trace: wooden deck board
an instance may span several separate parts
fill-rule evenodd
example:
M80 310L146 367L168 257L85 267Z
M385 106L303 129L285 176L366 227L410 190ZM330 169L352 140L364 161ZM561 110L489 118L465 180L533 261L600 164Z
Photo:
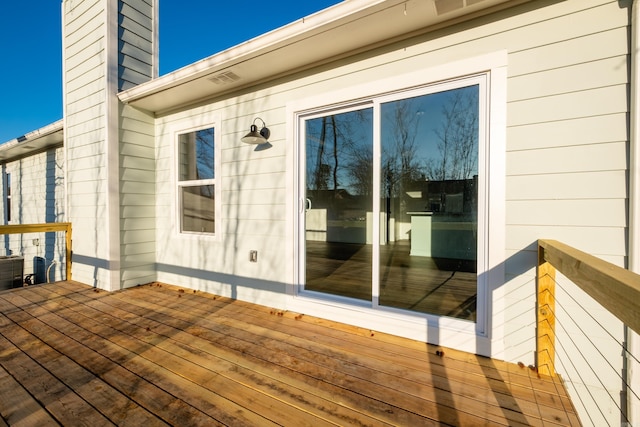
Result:
M0 292L0 425L230 425L512 425L580 425L560 382L540 377L530 369L448 349L443 357L436 355L437 347L368 330L161 284L147 285L115 293L99 292L79 283L65 282Z
M28 391L24 389L18 380L11 375L6 369L0 367L0 426L14 425L17 426L57 426L58 424L49 414L49 413L32 398ZM8 344L5 339L2 353L4 358L9 352L14 351L14 346Z
M71 300L62 300L59 304L69 305L66 309L60 306L56 308L57 315L66 317L71 323L83 326L86 345L134 374L133 381L138 384L142 379L155 385L159 389L146 389L147 399L155 399L158 394L165 400L165 405L172 405L177 413L171 418L164 419L171 424L182 423L192 418L198 421L198 425L215 425L217 420L223 424L242 425L268 425L268 421L232 401L227 401L205 386L210 378L204 377L198 382L189 382L189 370L194 368L180 358L173 358L154 345L134 338L125 329L129 326L125 321L120 329L116 328L111 315L94 311L84 304L75 303ZM47 319L48 323L55 325L54 321ZM210 419L204 416L209 413ZM160 393L161 389L167 392Z

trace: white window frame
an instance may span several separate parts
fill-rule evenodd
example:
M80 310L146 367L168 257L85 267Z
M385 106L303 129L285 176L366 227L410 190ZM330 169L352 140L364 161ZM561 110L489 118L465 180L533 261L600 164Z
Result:
M302 117L360 104L373 98L376 103L388 95L441 84L476 75L486 75L486 91L480 94L480 118L486 125L480 138L488 142L479 148L478 167L485 172L477 197L484 199L478 213L478 263L479 261L477 317L476 323L458 319L429 315L401 313L397 310L381 310L376 307L347 303L337 298L319 298L300 291L301 270L305 267L297 262L293 269L288 304L289 309L432 343L444 345L478 354L495 355L503 352L504 318L505 307L502 289L505 282L505 208L506 106L507 51L499 51L389 78L356 86L287 104L287 112L292 119L288 129L288 137L295 142L289 161L292 172L292 193L299 196L290 206L294 224L294 237L290 251L296 255L301 249L299 244L304 225L300 223L298 214L304 209L304 202L301 198L301 180L299 174L301 165L300 126ZM379 230L374 224L373 230Z
M221 136L220 115L203 115L197 123L190 123L191 126L176 127L172 132L173 149L174 155L173 177L175 196L175 212L174 216L175 220L175 228L178 235L184 237L202 237L215 240L220 240L221 236L221 196L222 192L221 185ZM212 128L214 129L214 179L180 181L180 136L186 134ZM183 231L182 216L182 188L203 185L214 185L214 232L207 232Z

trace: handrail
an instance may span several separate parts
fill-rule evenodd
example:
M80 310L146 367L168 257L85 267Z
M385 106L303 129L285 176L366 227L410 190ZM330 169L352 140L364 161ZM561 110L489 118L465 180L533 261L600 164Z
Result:
M538 297L536 314L537 318L537 364L538 372L551 376L555 375L553 366L555 333L555 270L559 271L636 333L640 333L640 275L554 240L540 239L538 243L537 290Z
M61 222L63 223L22 224L8 225L0 225L0 235L9 234L37 233L63 231L65 232L66 246L65 248L66 252L66 279L71 281L72 247L72 227L71 223Z

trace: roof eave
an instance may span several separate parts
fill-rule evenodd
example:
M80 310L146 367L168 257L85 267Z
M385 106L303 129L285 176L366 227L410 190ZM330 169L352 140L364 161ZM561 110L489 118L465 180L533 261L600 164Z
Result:
M370 9L373 5L384 4L388 0L350 0L333 6L254 38L165 75L122 92L118 95L122 102L129 103L134 102L139 99L198 78L224 68L228 64L237 63L248 58L253 58L287 44L312 32L326 27L330 24L364 9ZM395 0L395 4L406 0Z
M436 0L425 1L411 0L348 0L275 30L163 76L120 93L119 97L122 102L156 114L161 114L188 106L236 90L307 68L364 48L388 42L439 26L446 26L496 10L527 2L532 0L479 0L468 6L444 13L439 12ZM227 82L219 83L229 77ZM360 25L353 25L357 20Z
M31 153L41 151L49 147L63 144L63 133L64 121L62 119L14 139L6 142L0 145L0 162L5 162L31 154Z

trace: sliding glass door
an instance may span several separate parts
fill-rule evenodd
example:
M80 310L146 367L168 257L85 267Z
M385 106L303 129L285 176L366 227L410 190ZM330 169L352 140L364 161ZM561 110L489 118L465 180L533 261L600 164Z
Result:
M364 108L307 119L304 123L306 147L306 180L305 193L306 203L305 218L306 280L305 289L362 300L371 301L373 240L370 227L373 204L373 127L373 108Z
M379 266L380 305L433 314L475 320L476 307L478 163L478 86L474 85L382 103L380 107L381 121L381 206L384 232L380 237Z
M476 321L478 282L478 214L482 204L479 195L479 150L484 145L481 102L484 86L484 75L436 86L373 98L367 105L305 116L300 118L301 140L303 144L301 178L305 208L300 218L305 227L301 243L303 292L321 293L332 298L380 309L399 310Z

